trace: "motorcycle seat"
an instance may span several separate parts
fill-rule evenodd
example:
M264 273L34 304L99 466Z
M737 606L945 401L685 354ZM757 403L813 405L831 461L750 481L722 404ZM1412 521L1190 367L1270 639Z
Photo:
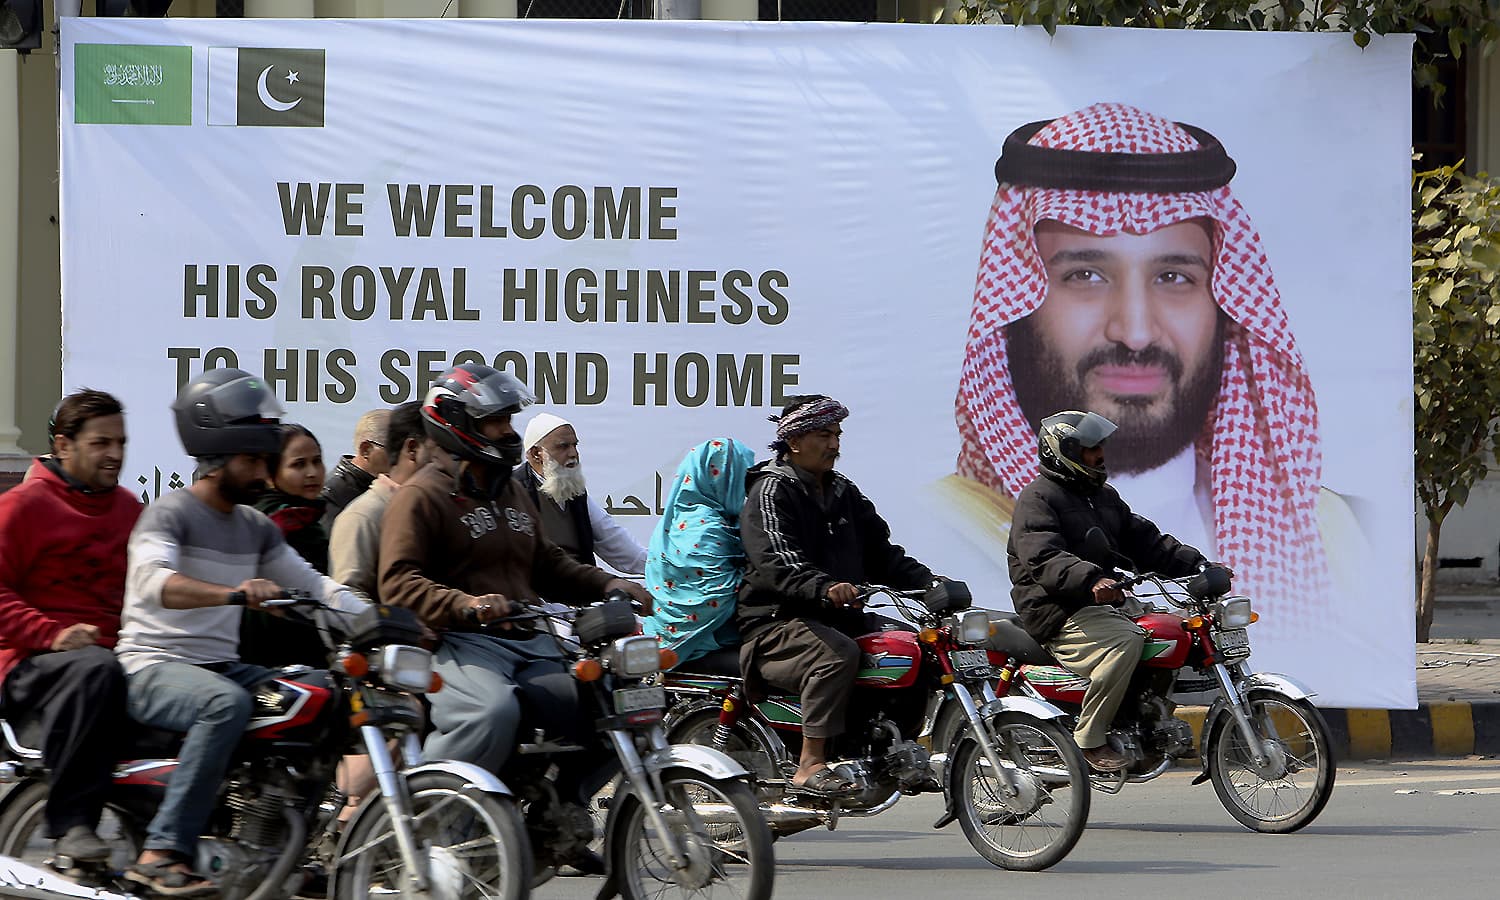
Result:
M1048 650L1038 643L1021 627L1018 616L1014 613L992 611L988 614L992 625L992 634L987 645L991 649L1005 653L1023 664L1034 665L1060 665Z
M739 651L738 647L719 648L706 655L681 664L672 671L681 673L739 678L741 674Z

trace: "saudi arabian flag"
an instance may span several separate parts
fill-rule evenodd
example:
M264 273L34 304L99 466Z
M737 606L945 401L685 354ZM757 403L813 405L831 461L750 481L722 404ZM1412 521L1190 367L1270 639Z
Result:
M319 127L324 126L324 91L325 51L320 49L260 48L234 48L210 47L209 52L208 83L208 125Z
M76 124L192 125L192 48L187 46L96 44L76 44L74 59L74 112Z

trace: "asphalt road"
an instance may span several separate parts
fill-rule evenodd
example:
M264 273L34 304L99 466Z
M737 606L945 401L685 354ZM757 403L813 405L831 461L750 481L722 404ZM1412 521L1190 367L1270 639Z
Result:
M1259 835L1243 829L1220 807L1210 784L1190 786L1191 772L1173 773L1149 784L1131 785L1115 797L1095 794L1089 828L1068 858L1046 873L1011 873L991 867L969 847L956 824L938 833L929 827L941 810L937 797L909 798L878 818L844 821L836 832L808 831L777 842L778 871L776 897L788 900L938 900L942 898L1061 897L1150 898L1286 898L1494 897L1500 874L1500 759L1340 766L1335 794L1321 817L1302 832L1285 836ZM592 896L597 881L573 878L554 880L533 895L543 900L570 900Z

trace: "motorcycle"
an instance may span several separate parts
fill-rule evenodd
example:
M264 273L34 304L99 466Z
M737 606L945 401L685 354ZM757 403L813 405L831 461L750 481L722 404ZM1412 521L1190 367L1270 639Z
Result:
M968 589L959 582L945 582L925 591L903 591L871 584L860 589L862 600L882 595L917 631L895 625L857 638L863 658L851 698L848 722L862 724L836 739L829 766L859 789L852 797L824 798L799 791L792 781L800 752L802 720L799 697L777 692L751 699L741 676L737 651L720 651L663 674L662 684L673 699L668 735L676 743L700 743L727 753L753 771L763 811L777 834L791 834L821 824L833 830L842 818L874 816L894 806L905 794L942 793L948 809L933 827L941 828L957 820L970 844L991 864L1008 869L1034 871L1054 866L1074 847L1086 824L1090 800L1087 771L1080 751L1060 725L1064 712L1038 698L997 696L992 685L994 673L983 645L991 633L986 611L971 609ZM938 752L929 754L917 741L945 694L962 710L962 724Z
M1329 727L1310 699L1315 693L1286 674L1256 673L1247 665L1251 652L1247 628L1259 618L1248 597L1230 595L1231 573L1220 567L1209 567L1197 575L1175 579L1120 569L1120 587L1128 592L1127 613L1147 634L1139 667L1107 737L1110 745L1129 760L1118 773L1093 775L1092 784L1098 790L1116 794L1125 784L1154 780L1195 750L1191 725L1174 716L1173 694L1217 691L1203 723L1202 770L1192 784L1211 781L1221 803L1236 820L1252 830L1268 833L1291 833L1314 821L1331 797L1336 776ZM1077 716L1088 682L1064 668L1021 628L1014 613L993 613L995 633L989 644L1000 696L1019 695L1050 702ZM1091 529L1085 541L1087 558L1130 564L1110 550L1101 530ZM1160 598L1183 611L1176 613L1148 601ZM957 720L960 712L950 709L948 718ZM1199 677L1184 677L1192 669Z
M308 864L321 864L328 877L328 897L347 900L383 895L518 900L526 895L530 880L530 850L512 794L494 775L467 763L422 760L419 737L426 718L420 695L441 688L429 651L418 645L425 631L409 610L374 606L354 616L325 606L305 594L292 593L263 605L309 609L332 656L328 672L292 666L252 690L253 715L230 763L205 832L198 841L194 869L212 880L225 900L281 900L304 886ZM3 743L0 782L12 785L0 803L0 853L34 866L51 868L84 885L132 890L118 875L139 855L145 832L177 763L181 734L143 728L123 745L99 831L115 850L102 865L51 857L52 842L43 837L43 812L48 792L36 725L0 721ZM368 753L379 783L340 834L337 818L347 799L334 783L339 760L349 752ZM397 769L389 747L397 744L404 764Z
M756 804L748 773L738 762L711 748L670 743L662 726L668 696L660 685L642 683L675 662L675 653L661 649L655 636L642 635L631 603L621 595L578 611L572 622L573 641L557 638L555 624L566 617L543 610L524 610L507 618L512 623L531 619L550 629L572 664L571 673L583 688L585 699L600 715L595 726L607 742L595 781L602 784L614 777L602 826L605 882L596 895L600 899L618 896L633 900L673 893L769 900L775 879L772 835ZM523 739L500 773L507 783L516 785L538 865L537 885L556 873L557 863L569 859L595 839L596 823L586 808L562 801L553 781L562 765L590 765L584 746L530 727L523 688Z

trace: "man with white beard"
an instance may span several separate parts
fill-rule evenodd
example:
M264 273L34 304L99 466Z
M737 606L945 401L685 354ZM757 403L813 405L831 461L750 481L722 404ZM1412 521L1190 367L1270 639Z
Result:
M513 477L531 496L540 511L543 534L578 562L593 566L595 556L620 573L638 575L644 572L647 551L595 501L588 496L578 448L579 440L572 424L556 415L541 412L530 421L524 433L523 444L526 464L517 468Z

